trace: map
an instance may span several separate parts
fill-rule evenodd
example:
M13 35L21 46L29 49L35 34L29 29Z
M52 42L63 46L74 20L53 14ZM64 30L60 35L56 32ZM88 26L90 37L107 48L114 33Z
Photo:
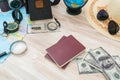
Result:
M0 12L0 55L1 53L6 51L8 54L4 56L0 57L0 63L5 62L3 61L7 59L6 58L9 56L10 52L9 54L9 48L11 44L15 41L20 40L22 40L26 34L27 30L27 25L26 12L25 7L22 7L20 10L23 16L23 20L21 21L19 31L14 33L9 34L7 37L2 36L3 31L4 27L3 26L3 22L6 21L7 23L14 22L13 18L12 17L12 10L11 10L7 12Z

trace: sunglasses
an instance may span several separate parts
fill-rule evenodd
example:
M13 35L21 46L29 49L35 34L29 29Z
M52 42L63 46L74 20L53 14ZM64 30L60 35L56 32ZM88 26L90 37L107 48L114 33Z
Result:
M109 21L108 26L108 30L109 34L114 35L118 33L120 29L119 25L113 20L111 20L109 18L109 14L103 9L101 9L97 14L97 19L100 21L104 21L108 19L109 20L111 21Z

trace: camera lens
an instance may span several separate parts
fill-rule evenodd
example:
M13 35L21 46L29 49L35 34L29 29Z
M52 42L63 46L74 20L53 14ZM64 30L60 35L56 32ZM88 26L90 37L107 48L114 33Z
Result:
M9 5L11 9L18 9L22 6L22 2L19 0L9 0Z

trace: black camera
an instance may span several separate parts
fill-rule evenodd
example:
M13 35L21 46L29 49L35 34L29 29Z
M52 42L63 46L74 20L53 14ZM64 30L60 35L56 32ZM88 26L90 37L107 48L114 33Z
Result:
M4 12L8 11L12 9L12 10L21 8L24 4L24 0L0 0L0 7L2 12Z

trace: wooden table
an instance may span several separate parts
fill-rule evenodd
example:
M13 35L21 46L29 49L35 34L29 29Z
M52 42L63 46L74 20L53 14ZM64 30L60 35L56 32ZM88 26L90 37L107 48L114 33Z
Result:
M80 15L74 16L68 15L66 12L66 7L63 2L62 0L61 0L60 4L52 7L53 14L61 23L62 27L61 32L46 33L32 34L28 34L24 39L26 42L28 46L28 48L27 52L23 55L18 56L14 55L11 55L4 63L0 65L0 80L106 80L102 74L101 73L93 74L79 75L77 65L74 59L71 63L70 61L70 63L65 70L63 69L58 68L54 63L52 63L43 56L47 53L45 49L56 43L63 35L67 36L69 35L73 35L75 38L86 46L86 53L89 49L93 49L101 46L102 47L112 55L120 55L120 42L115 41L108 38L104 36L97 31L91 27L86 19L85 14L85 7L84 7L82 12Z

